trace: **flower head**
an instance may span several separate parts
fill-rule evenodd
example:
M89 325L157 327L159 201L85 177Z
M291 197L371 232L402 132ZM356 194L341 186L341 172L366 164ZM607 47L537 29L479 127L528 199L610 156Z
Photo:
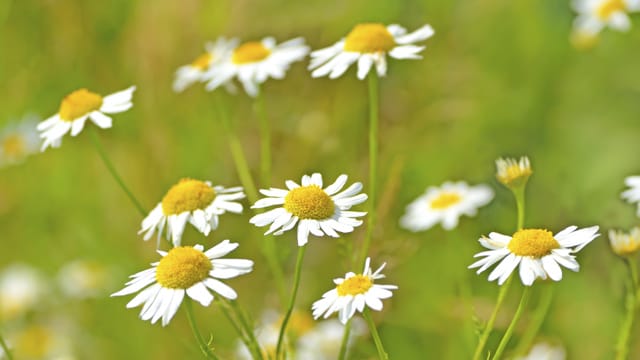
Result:
M596 35L602 30L607 27L620 31L628 31L632 25L628 14L634 12L640 11L640 0L574 0L573 6L578 15L574 21L574 32L585 34Z
M625 185L629 186L630 188L621 193L621 198L625 200L629 203L637 203L637 216L640 217L640 176L630 176L625 179Z
M527 182L532 173L530 162L528 157L521 157L519 161L512 158L500 158L496 160L496 166L497 170L496 177L501 183L511 189L523 187Z
M145 233L144 240L148 240L157 231L158 242L166 224L167 239L173 242L174 246L180 246L182 236L187 222L191 223L195 228L206 236L213 230L217 228L219 220L218 216L223 214L227 211L235 213L241 213L243 209L242 205L234 201L245 197L241 187L225 188L221 186L212 186L210 181L203 181L187 178L182 179L169 190L160 202L143 221L139 233Z
M354 228L362 224L357 218L365 215L365 212L347 211L354 205L360 204L367 199L367 195L360 193L363 185L358 181L339 193L348 179L347 175L340 175L334 183L323 189L323 182L321 174L315 173L311 176L303 175L301 185L289 180L285 181L288 190L273 188L259 191L267 197L257 201L251 208L262 208L277 205L281 206L261 214L256 215L250 219L251 223L259 227L271 224L265 235L273 233L278 236L292 229L297 225L297 234L298 246L306 245L310 233L319 237L324 236L339 237L338 232L343 233L353 232Z
M206 51L195 59L189 64L179 67L176 71L172 89L176 92L182 92L189 86L196 82L205 81L204 75L210 68L225 59L229 57L232 51L237 45L238 41L235 39L228 40L222 36L214 43L207 43L205 46Z
M264 83L268 78L283 79L291 63L302 60L310 50L305 44L303 38L296 38L277 45L275 39L270 36L259 41L251 41L243 43L233 49L226 58L210 68L204 75L204 80L209 82L205 87L210 91L228 82L235 77L241 82L247 94L253 97L257 96L260 84Z
M14 264L5 268L0 275L0 320L6 320L19 317L34 309L39 304L49 291L46 280L42 274L36 269L24 264Z
M617 255L625 257L635 255L640 249L640 228L634 227L629 233L625 233L621 231L609 230L609 236L610 244L612 249Z
M356 62L358 68L357 75L359 79L364 79L375 64L378 76L385 76L387 69L387 56L398 59L421 59L419 53L426 47L413 45L413 43L425 40L434 35L434 31L430 25L426 25L411 33L407 33L406 29L398 25L385 26L379 23L363 23L355 26L347 36L331 46L311 53L311 62L308 69L313 71L311 76L316 77L330 76L328 78L334 79L342 75L350 65Z
M317 301L312 305L313 315L315 319L323 315L325 319L335 312L339 312L339 319L344 325L355 314L356 310L362 312L366 306L376 311L382 310L383 305L381 300L389 298L393 295L391 291L399 288L394 285L383 285L375 284L375 280L381 279L385 277L381 272L387 263L383 263L373 274L370 265L370 258L366 258L363 273L357 274L350 272L346 274L344 278L340 278L334 279L335 288L323 294L322 299Z
M162 325L166 326L175 314L185 295L207 307L214 298L210 291L229 299L237 299L237 293L230 287L219 280L233 278L251 272L253 265L252 260L240 259L220 259L237 248L238 244L225 240L205 252L202 245L175 247L168 252L157 250L162 257L159 262L153 263L151 268L132 275L125 288L110 296L122 296L140 292L127 304L127 308L133 308L144 304L140 316L143 321L151 320L152 325L162 317Z
M579 266L573 254L580 250L598 236L597 232L600 227L594 226L577 230L577 226L571 226L554 235L551 231L540 229L522 229L510 236L505 235L494 232L490 233L488 237L479 238L481 245L489 250L478 253L473 257L483 257L468 267L470 268L478 268L477 273L481 273L496 263L501 262L490 274L488 278L491 281L498 279L498 284L502 285L509 277L514 270L519 264L519 272L523 284L530 287L536 278L546 279L548 277L557 282L562 279L561 265L573 271L579 271Z
M33 116L27 116L18 123L9 125L0 131L0 167L16 164L23 162L28 156L37 152L39 147L39 138L36 129L37 118Z
M429 187L424 194L419 197L407 206L405 215L400 220L401 226L407 229L415 232L429 229L440 222L445 230L450 230L456 227L460 216L464 215L471 216L475 216L479 207L486 205L493 199L494 193L492 189L485 185L468 186L465 182L446 182L439 187Z

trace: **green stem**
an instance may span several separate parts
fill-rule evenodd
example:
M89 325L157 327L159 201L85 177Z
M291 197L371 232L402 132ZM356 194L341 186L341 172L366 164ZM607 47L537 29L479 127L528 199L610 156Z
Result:
M363 316L367 323L377 349L379 359L384 360L388 360L388 355L385 351L381 340L375 324L372 318L368 309L363 310Z
M269 186L271 181L271 136L269 120L265 108L265 101L260 88L254 104L254 110L259 119L260 125L260 137L261 145L260 143L261 153L260 159L261 169L261 177L262 187L265 188Z
M285 334L287 329L288 323L294 307L299 285L300 281L302 265L303 260L306 248L306 245L299 247L298 252L295 268L294 277L294 282L290 300L286 313L283 319L278 338L275 360L279 360L282 352L282 348Z
M12 354L7 345L3 337L0 334L0 345L2 348L4 352L4 354L7 359L8 360L12 360L14 359Z
M251 353L254 359L260 360L264 359L263 352L255 335L253 327L242 309L236 301L220 297L222 304L223 311L234 327ZM229 311L234 313L232 315Z
M140 203L126 185L116 170L109 158L100 140L96 130L92 128L92 131L90 131L92 141L99 155L113 177L140 213L141 215L146 216L146 211Z
M369 189L367 225L367 229L366 236L364 241L360 258L360 261L363 265L367 256L372 239L376 220L377 169L378 149L378 132L379 114L378 110L379 102L378 77L376 71L371 71L368 76L369 112Z
M637 281L638 279L635 264L631 259L625 258L624 260L628 267L629 271L629 281L628 292L626 296L625 306L626 308L626 316L621 326L616 347L616 360L623 360L628 358L629 346L629 340L632 330L637 304Z
M514 352L515 355L523 355L531 346L549 310L553 297L553 291L554 289L553 284L547 283L541 284L544 288L538 305L534 313L530 322Z
M187 317L191 328L198 343L201 350L207 359L212 359L217 360L218 358L213 352L209 346L204 340L199 331L196 324L194 315L193 314L192 303L191 298L185 297L185 305Z
M525 207L525 186L520 186L520 187L512 189L516 201L517 211L517 230L522 229L524 225Z
M492 359L495 360L499 360L501 357L509 341L517 323L521 316L525 308L530 295L530 287L525 285L520 302L516 311L512 319L510 324L502 338L496 351Z
M348 347L348 344L352 322L350 318L345 325L341 344L338 360L342 360L346 359L346 355Z
M496 304L486 326L483 331L474 353L473 360L478 360L482 358L483 351L489 336L493 328L499 310L502 304L503 303L512 281L512 275L500 289L496 303Z

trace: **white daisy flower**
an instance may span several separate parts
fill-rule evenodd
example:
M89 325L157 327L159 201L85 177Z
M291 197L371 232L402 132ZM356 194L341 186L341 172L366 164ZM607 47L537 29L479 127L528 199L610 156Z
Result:
M625 179L625 184L630 188L621 193L621 198L625 200L629 203L637 203L637 216L640 217L640 176L630 176Z
M144 240L148 240L157 231L158 244L166 223L167 238L176 246L180 246L182 236L187 222L191 223L195 228L206 236L218 227L219 220L218 216L223 214L227 211L238 214L243 211L243 205L233 201L245 198L242 187L225 188L221 186L212 186L210 181L202 181L188 178L184 178L170 188L162 200L149 214L142 222L141 228L138 233L145 233Z
M298 340L294 359L301 360L331 360L339 358L339 354L344 333L344 327L336 318L323 321L319 321L316 326L303 335ZM366 324L360 318L354 318L351 323L351 329L347 343L347 352L356 338L366 334Z
M540 278L544 280L548 277L555 281L562 280L561 265L575 272L579 271L579 266L573 254L579 251L597 237L598 225L578 230L576 226L571 226L554 235L550 231L541 229L520 229L513 236L509 236L493 232L488 237L482 237L479 241L481 245L490 250L478 253L473 257L482 257L482 259L475 262L468 268L478 268L477 273L481 273L496 263L501 262L489 275L488 280L492 281L498 279L498 284L502 285L519 264L519 273L523 284L530 287L536 278Z
M303 59L309 51L309 47L305 45L304 38L296 38L277 45L275 39L271 37L267 37L260 41L254 41L246 42L236 47L231 54L224 60L211 67L203 77L210 82L205 86L207 90L211 91L235 77L241 82L247 94L253 97L258 96L259 86L269 78L283 79L291 63Z
M526 356L518 357L517 356L516 360L566 360L566 354L565 350L562 346L558 345L555 346L547 343L542 342L534 345Z
M41 149L43 152L48 147L59 147L63 136L69 132L71 136L75 136L81 132L88 118L99 127L104 129L112 127L112 119L104 113L111 114L123 112L131 108L133 105L131 101L135 86L132 86L127 89L104 97L98 94L91 92L84 88L75 91L65 97L62 101L60 107L59 112L53 116L43 121L37 125L37 130L41 131L40 137L44 139Z
M513 158L500 158L496 160L496 166L497 170L496 177L499 182L510 188L518 188L524 186L533 172L528 157L524 156L518 160Z
M251 272L253 265L253 261L244 259L219 259L237 248L238 244L225 240L205 252L202 245L175 247L168 252L157 250L163 258L158 262L151 264L152 268L142 271L131 276L132 280L126 283L126 287L110 296L122 296L139 292L125 307L133 308L144 304L140 316L143 321L151 320L152 325L162 317L162 325L166 326L175 314L184 298L185 294L202 305L207 307L214 298L210 290L219 295L232 300L237 298L237 293L230 287L217 279L230 279Z
M0 133L0 167L22 163L29 155L38 152L40 142L36 128L38 120L37 116L28 115L18 123L11 124L4 128Z
M411 33L407 33L406 29L396 24L385 26L379 23L363 23L355 26L347 36L332 46L311 52L311 61L308 69L313 70L312 78L327 76L332 79L339 77L347 70L350 65L356 62L358 68L357 75L359 79L364 79L375 64L377 74L381 77L386 75L387 67L387 55L396 59L421 59L419 53L426 47L413 45L413 43L425 40L434 35L434 30L430 25L426 25Z
M232 39L228 40L222 36L214 43L209 42L205 46L206 52L195 59L192 63L179 67L176 71L172 89L176 92L181 92L194 83L206 80L204 77L205 73L215 64L229 57L231 53L238 43L237 39Z
M471 216L475 216L478 208L486 205L494 198L494 193L492 189L485 185L468 186L465 182L446 182L439 187L429 187L424 194L419 197L407 206L405 215L400 219L400 223L403 228L416 232L429 229L440 222L445 230L451 230L457 226L460 216L464 215Z
M327 236L339 238L338 232L343 233L353 232L354 228L361 225L362 221L356 218L366 215L366 212L348 211L352 206L363 203L367 198L366 194L360 193L362 186L361 182L356 182L341 192L348 179L347 175L340 175L335 182L324 189L322 175L317 172L309 176L304 174L300 185L290 180L285 181L288 190L273 188L267 190L261 189L260 192L267 197L257 201L251 208L263 208L275 205L282 205L282 206L254 216L250 219L250 223L260 227L271 224L265 235L271 234L280 235L292 229L297 225L297 240L299 246L304 246L307 242L310 233L318 237Z
M36 308L36 306L42 302L43 298L48 298L49 289L46 278L39 271L32 267L24 264L13 264L6 267L0 275L0 319L6 320L16 318L21 316Z
M607 27L620 31L628 31L631 27L631 22L628 14L632 12L636 12L640 11L640 0L573 0L573 7L578 14L574 22L574 31L583 34L596 35L602 30Z
M640 228L634 227L629 233L625 233L621 231L609 230L609 238L611 247L614 252L615 253L620 256L631 256L636 254L640 249Z
M399 288L394 285L384 285L374 284L375 280L381 279L385 277L381 272L387 263L383 263L373 274L370 265L370 258L366 258L364 269L362 274L356 274L352 272L347 273L344 278L338 278L333 280L337 287L323 294L322 299L317 301L312 305L313 315L315 320L324 314L323 318L327 318L335 312L339 312L339 319L344 325L354 315L356 311L362 312L366 306L376 311L382 310L383 305L381 300L389 298L393 295L391 291Z

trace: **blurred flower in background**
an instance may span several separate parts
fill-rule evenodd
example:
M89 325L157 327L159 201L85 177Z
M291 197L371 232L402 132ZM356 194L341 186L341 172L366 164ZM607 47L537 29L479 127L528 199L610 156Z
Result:
M517 360L566 360L566 354L565 350L562 346L558 345L553 345L546 343L542 342L534 345L531 349L529 353L525 356L514 358Z
M532 174L531 166L528 157L524 156L518 160L513 158L500 158L496 160L496 169L497 167L496 177L500 183L511 189L520 188L525 185Z
M61 290L63 294L70 298L82 299L91 298L97 298L106 294L112 283L112 275L108 268L99 262L86 260L75 260L66 264L59 270L57 278Z
M640 11L640 0L573 0L573 8L578 14L574 21L574 32L589 35L596 35L606 27L619 31L628 31L631 27L631 21L629 17L629 13Z
M625 183L629 188L621 193L621 198L625 200L629 203L637 203L637 216L640 217L640 176L630 176L625 179Z
M26 115L20 122L11 123L0 130L0 167L8 166L21 163L30 155L38 152L39 145L40 141L36 130L36 126L40 119L34 115Z
M195 59L192 63L179 67L176 71L172 89L176 92L181 92L194 83L198 82L205 81L204 75L214 66L230 56L234 49L238 43L237 39L227 39L223 37L219 37L215 43L208 42L205 46L206 52ZM225 83L231 85L231 82Z
M51 292L47 281L42 273L29 265L21 264L13 264L6 267L0 275L0 318L4 321L16 319L39 307L50 298L46 295Z
M617 255L625 257L635 255L640 249L640 228L635 227L628 233L621 231L609 230L609 236L610 244L612 249Z

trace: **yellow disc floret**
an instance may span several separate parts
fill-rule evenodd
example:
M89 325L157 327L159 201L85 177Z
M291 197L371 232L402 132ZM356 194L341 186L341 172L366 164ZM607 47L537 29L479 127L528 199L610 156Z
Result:
M211 54L207 52L197 57L191 64L191 66L197 69L202 71L207 69L212 59L213 58Z
M537 229L521 229L514 234L508 245L510 252L516 255L540 258L549 254L554 249L560 248L560 245L551 232L547 230Z
M628 234L611 230L609 234L610 243L613 250L617 255L625 257L635 255L640 249L640 228L634 228Z
M185 178L181 180L169 190L162 200L162 207L165 215L179 214L186 211L193 211L199 209L204 209L212 203L216 196L215 190L210 186L204 182L197 180Z
M156 279L159 284L165 288L178 289L187 289L208 277L209 271L213 270L211 262L205 254L201 251L189 246L184 246L171 249L167 255L162 258L156 269Z
M394 38L383 24L375 23L363 23L355 26L346 38L344 45L344 50L346 51L364 53L370 53L387 52L394 48L396 44Z
M337 292L339 296L344 296L351 295L353 296L366 293L373 285L373 281L370 277L359 274L344 280L344 281L336 287Z
M461 197L459 194L451 192L442 192L441 194L430 202L430 207L433 209L441 210L449 207L460 202L461 201Z
M623 0L607 0L601 3L596 10L596 15L602 20L608 20L613 13L622 11L623 13L626 9L626 7Z
M84 88L75 91L68 95L62 100L59 111L59 117L65 121L72 121L90 113L91 111L99 110L103 102L103 97Z
M233 53L232 58L233 63L238 64L244 64L257 62L263 60L268 57L272 52L264 46L261 42L255 41L251 42L247 42L239 46L235 49Z
M496 179L509 188L519 188L525 185L532 173L532 171L528 157L522 157L519 161L511 158L503 159L499 159L496 161L497 169Z
M285 196L284 208L290 213L301 219L312 219L317 220L326 219L334 215L335 205L331 197L318 186L316 185L310 185L293 189Z

